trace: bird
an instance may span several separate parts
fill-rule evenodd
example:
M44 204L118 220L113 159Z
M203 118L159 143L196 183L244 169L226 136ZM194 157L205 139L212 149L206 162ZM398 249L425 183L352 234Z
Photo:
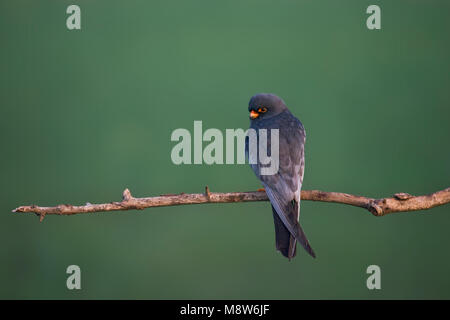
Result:
M271 129L278 129L279 142L279 164L278 171L273 174L262 174L261 170L264 165L259 158L250 165L257 177L261 181L265 191L271 203L275 229L275 236L276 248L284 256L290 260L296 256L296 243L299 242L302 246L312 257L316 256L299 222L300 208L300 199L305 165L304 148L306 137L306 133L302 123L291 113L282 99L275 94L265 93L260 93L251 97L248 106L250 121L250 128L256 132L257 139L259 139L261 129L267 129L267 151L271 150ZM249 158L249 138L248 134L245 141L245 153ZM270 152L265 151L268 156Z

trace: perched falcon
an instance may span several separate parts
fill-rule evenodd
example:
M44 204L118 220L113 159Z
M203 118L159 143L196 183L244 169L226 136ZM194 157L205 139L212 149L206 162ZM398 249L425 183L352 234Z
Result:
M250 128L255 130L258 141L261 139L260 130L267 129L267 147L266 154L270 156L271 144L271 129L278 129L279 141L279 170L273 174L263 174L261 169L265 166L258 156L256 163L249 163L256 175L261 181L271 203L275 227L276 247L289 260L296 255L296 241L298 241L311 256L315 257L315 253L311 247L299 223L300 205L300 197L304 171L304 155L305 131L301 122L290 112L282 99L273 94L257 94L251 98L248 109L250 113ZM249 135L246 140L246 154L249 155ZM259 151L259 142L257 146Z

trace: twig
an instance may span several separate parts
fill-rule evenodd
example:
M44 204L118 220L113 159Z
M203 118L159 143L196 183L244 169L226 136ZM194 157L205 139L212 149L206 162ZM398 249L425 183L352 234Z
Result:
M221 193L212 193L207 186L204 194L172 194L153 197L139 198L133 197L128 189L124 189L122 201L99 204L86 203L86 205L76 206L64 204L52 207L42 207L34 205L17 207L13 212L20 213L28 212L37 214L42 222L46 214L67 215L71 215L81 213L86 213L129 210L135 209L140 210L151 207L171 206L191 204L216 203L246 202L259 201L268 201L265 191ZM343 193L331 192L326 192L315 190L302 190L300 199L305 200L340 203L359 207L367 209L375 216L383 216L390 213L423 210L450 203L450 187L443 190L427 195L421 196L415 196L405 193L398 193L390 198L375 199Z

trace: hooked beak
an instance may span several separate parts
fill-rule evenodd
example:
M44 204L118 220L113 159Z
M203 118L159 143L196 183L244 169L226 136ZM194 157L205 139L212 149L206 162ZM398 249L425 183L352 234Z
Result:
M255 118L259 117L259 113L253 110L251 110L250 113L250 118L253 119L257 119Z

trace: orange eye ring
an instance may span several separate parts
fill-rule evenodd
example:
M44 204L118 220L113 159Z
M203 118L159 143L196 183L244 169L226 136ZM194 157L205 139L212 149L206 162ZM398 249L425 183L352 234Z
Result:
M258 108L258 110L259 113L263 113L267 112L267 108L265 107L262 107Z

